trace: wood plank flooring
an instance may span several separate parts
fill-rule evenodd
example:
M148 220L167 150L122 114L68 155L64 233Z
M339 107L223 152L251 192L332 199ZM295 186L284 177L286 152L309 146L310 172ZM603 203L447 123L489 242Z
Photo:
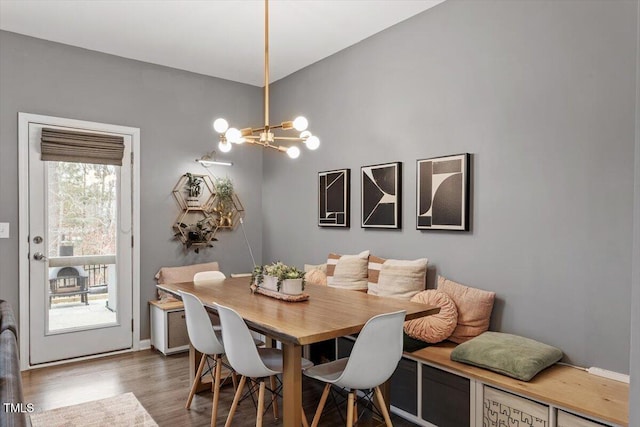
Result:
M25 402L34 404L36 412L113 396L132 391L148 412L160 426L210 426L212 392L205 392L195 395L190 411L184 408L190 387L188 357L187 353L165 356L153 349L51 367L30 370L22 373ZM310 422L321 394L323 385L305 377L303 385L303 404ZM233 427L255 426L255 407L249 399L240 404L233 421ZM329 399L319 426L344 426L340 414L346 412L343 407L337 409ZM223 426L233 398L233 386L223 387L220 398L217 425ZM264 416L264 426L282 426L282 420L274 420L272 410ZM416 425L392 414L394 426L407 427ZM373 425L367 415L357 426Z

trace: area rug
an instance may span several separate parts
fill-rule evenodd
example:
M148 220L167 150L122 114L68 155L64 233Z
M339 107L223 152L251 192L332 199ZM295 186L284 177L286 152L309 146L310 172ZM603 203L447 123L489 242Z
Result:
M54 427L58 426L73 427L106 426L113 427L117 426L127 427L132 426L157 427L157 424L137 399L132 392L117 396L54 409L36 413L30 415L32 427Z

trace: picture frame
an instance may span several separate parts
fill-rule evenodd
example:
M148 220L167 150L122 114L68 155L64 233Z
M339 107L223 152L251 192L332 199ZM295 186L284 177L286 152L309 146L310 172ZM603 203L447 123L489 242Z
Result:
M350 228L350 169L340 169L336 170L318 172L318 227L325 227Z
M361 228L367 228L400 229L402 224L402 162L397 162L388 163L361 167Z
M418 160L416 164L416 229L421 230L440 230L469 231L469 219L470 153L459 154Z

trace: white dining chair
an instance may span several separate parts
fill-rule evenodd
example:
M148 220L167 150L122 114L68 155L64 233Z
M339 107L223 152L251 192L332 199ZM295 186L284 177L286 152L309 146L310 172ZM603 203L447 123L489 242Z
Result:
M223 272L217 271L203 271L195 274L193 278L194 285L198 285L215 284L222 283L226 278Z
M317 427L332 384L348 390L346 426L351 427L357 415L354 411L357 395L357 390L373 390L387 427L392 427L389 414L379 386L388 380L395 370L402 356L403 348L403 327L406 311L399 311L375 316L369 319L359 334L349 357L315 366L304 371L304 375L326 383L317 409L311 427Z
M223 365L222 356L225 352L225 348L222 341L222 335L220 329L214 327L202 303L195 295L184 292L180 293L184 304L185 314L188 336L193 347L202 354L188 398L186 408L190 408L198 384L208 357L213 357L214 361L213 371L213 398L212 405L211 426L214 427L216 424L221 378L221 369Z
M226 356L233 369L241 375L240 381L226 422L224 427L230 427L247 379L257 379L259 383L257 416L256 421L256 427L262 426L264 407L264 398L266 386L265 381L267 377L271 378L283 372L283 358L281 349L269 348L256 348L249 329L240 315L231 308L216 304L222 327L222 334L226 347ZM312 367L314 363L302 357L302 370ZM308 421L301 407L303 426L308 427ZM276 394L272 384L272 402L275 402Z

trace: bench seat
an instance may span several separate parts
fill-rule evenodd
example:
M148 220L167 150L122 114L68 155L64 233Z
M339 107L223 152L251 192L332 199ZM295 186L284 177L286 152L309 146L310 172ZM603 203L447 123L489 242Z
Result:
M456 344L445 342L410 353L404 352L405 357L454 373L535 400L591 417L623 426L628 426L629 402L629 384L593 375L579 368L556 364L542 371L528 382L518 380L481 368L453 361L449 357Z

